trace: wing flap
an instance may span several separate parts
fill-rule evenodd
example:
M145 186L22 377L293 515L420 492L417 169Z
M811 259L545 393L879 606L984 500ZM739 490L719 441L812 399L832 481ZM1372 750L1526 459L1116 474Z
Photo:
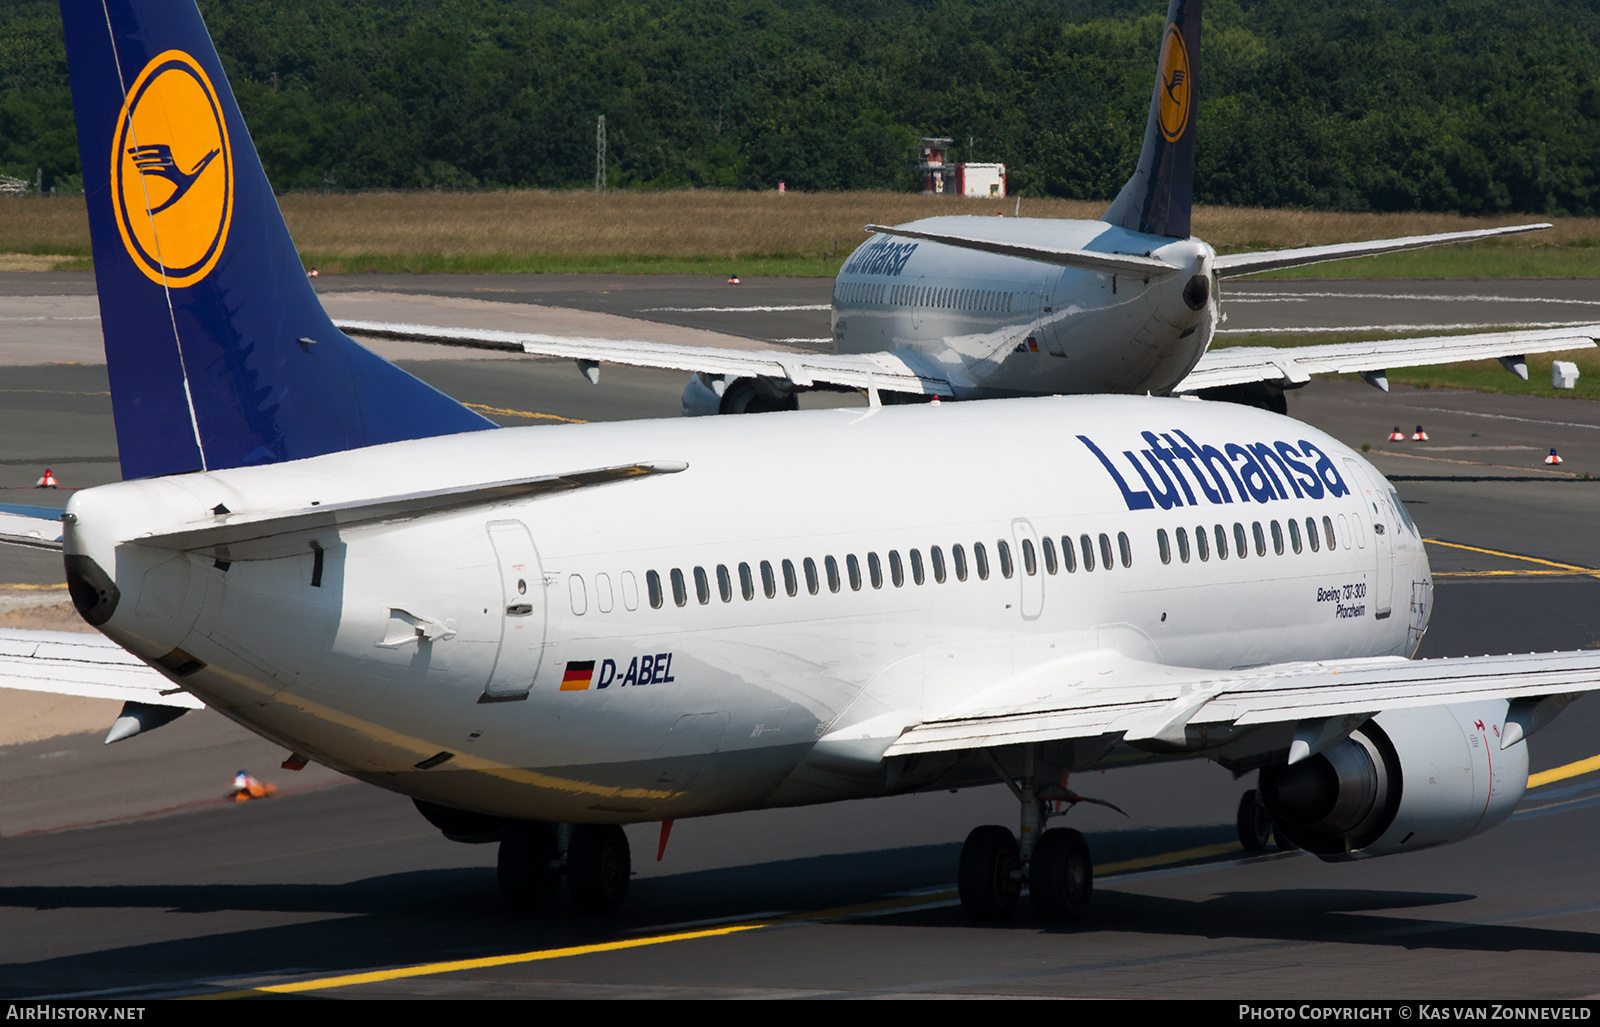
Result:
M564 337L541 334L366 321L336 321L341 330L354 335L482 349L591 362L705 373L714 377L763 377L806 387L817 384L947 397L954 396L950 383L938 372L916 366L914 354L895 352L864 354L808 354L769 350L744 350L686 346L638 341Z
M1167 737L1174 726L1225 724L1242 727L1491 699L1530 698L1586 691L1600 686L1600 650L1503 656L1420 660L1369 658L1287 664L1230 672L1160 666L1104 653L1097 658L1092 687L1074 687L1072 681L1085 681L1077 660L1052 661L991 688L947 712L906 729L885 751L885 757L1122 733L1128 739ZM1059 683L1053 694L1041 694L1041 684L1053 678Z
M1302 384L1315 374L1378 372L1391 368L1421 366L1591 348L1600 340L1600 323L1560 328L1385 340L1292 347L1228 347L1208 350L1187 377L1173 391L1184 392L1262 381L1277 381L1287 385Z
M1497 228L1407 237L1248 253L1220 255L1215 258L1214 266L1219 277L1230 278L1289 267L1458 243L1475 241L1548 229L1554 226L1549 222Z

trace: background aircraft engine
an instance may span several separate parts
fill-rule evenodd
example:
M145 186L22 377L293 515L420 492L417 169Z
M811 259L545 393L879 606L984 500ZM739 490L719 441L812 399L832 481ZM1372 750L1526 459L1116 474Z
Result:
M1294 765L1278 764L1261 769L1260 794L1277 830L1294 843L1330 862L1417 850L1458 841L1501 823L1511 813L1527 787L1528 763L1526 742L1499 748L1508 706L1505 700L1462 705L1380 713L1347 738Z

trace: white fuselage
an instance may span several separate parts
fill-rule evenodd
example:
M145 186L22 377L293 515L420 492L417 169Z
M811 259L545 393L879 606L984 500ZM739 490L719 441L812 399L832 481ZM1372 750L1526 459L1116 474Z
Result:
M1412 593L1431 577L1420 542L1380 475L1348 447L1300 422L1238 406L1167 399L1084 397L763 415L740 421L683 420L506 429L373 447L284 464L120 483L78 493L69 504L68 553L88 555L114 578L122 597L104 632L152 662L178 649L205 667L176 679L215 708L291 749L371 782L466 810L548 821L639 821L874 794L926 782L840 773L808 759L819 737L889 713L911 724L1031 665L1094 649L1172 665L1224 669L1295 660L1412 653L1426 624ZM687 470L527 500L308 535L222 560L139 545L138 537L204 521L219 504L239 516L644 461L685 461Z
M920 220L900 227L922 231L975 235L1015 244L1159 257L1181 270L1149 279L1058 266L937 243L876 235L850 256L837 279L833 295L834 339L841 354L895 350L921 357L951 381L959 398L1101 393L1166 394L1194 367L1212 340L1219 319L1212 247L1198 240L1145 236L1097 221L942 217ZM1203 301L1196 307L1185 301L1185 290L1197 275L1210 281Z

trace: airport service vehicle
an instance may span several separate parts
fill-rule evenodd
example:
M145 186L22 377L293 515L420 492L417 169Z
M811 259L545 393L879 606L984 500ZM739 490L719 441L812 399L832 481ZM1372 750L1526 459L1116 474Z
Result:
M1539 224L1221 256L1190 232L1202 0L1170 0L1140 159L1133 175L1098 221L963 216L933 217L898 226L867 225L872 236L846 260L832 292L834 353L744 352L637 341L614 341L366 321L338 322L345 330L361 334L572 358L593 383L604 362L694 371L682 397L685 415L798 409L797 393L808 389L865 390L872 404L940 397L961 399L1088 393L1195 394L1287 412L1285 391L1304 386L1314 374L1355 373L1387 392L1387 368L1494 358L1526 380L1526 354L1594 347L1600 325L1302 346L1210 348L1221 320L1219 280L1295 266L1548 229Z
M501 890L513 906L548 905L564 881L579 906L608 909L625 897L630 859L623 824L1004 781L1019 797L1018 827L976 827L959 860L961 903L980 920L1009 916L1024 889L1044 920L1077 919L1092 895L1092 862L1081 834L1049 824L1063 773L1145 760L1202 757L1260 777L1259 802L1280 835L1330 861L1394 854L1459 840L1503 821L1526 788L1527 738L1600 674L1597 652L1414 661L1431 609L1432 579L1417 530L1383 477L1356 453L1317 429L1245 406L1168 398L1097 396L773 413L737 423L713 418L501 429L354 344L330 323L307 284L196 8L154 0L63 0L123 480L74 495L58 526L7 517L10 539L61 550L73 604L106 641L19 631L0 635L0 685L127 698L111 739L134 737L201 703L284 746L290 765L313 760L412 798L453 839L498 842Z

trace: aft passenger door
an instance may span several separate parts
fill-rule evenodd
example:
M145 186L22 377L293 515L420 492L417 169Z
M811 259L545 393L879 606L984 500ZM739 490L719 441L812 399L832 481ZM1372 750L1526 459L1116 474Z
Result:
M480 701L513 701L527 698L542 659L546 622L546 592L540 558L526 526L519 520L489 522L488 530L501 580L501 635L496 661Z

